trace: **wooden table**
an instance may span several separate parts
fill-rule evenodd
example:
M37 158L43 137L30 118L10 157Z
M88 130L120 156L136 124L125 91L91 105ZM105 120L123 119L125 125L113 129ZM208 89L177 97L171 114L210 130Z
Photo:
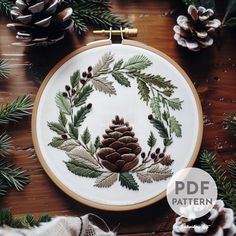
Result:
M168 0L142 0L136 1L132 0L117 0L113 2L113 11L129 18L139 30L138 40L162 51L179 63L189 75L196 87L200 96L204 112L204 132L203 147L216 152L218 156L217 161L225 166L232 157L236 147L235 141L229 131L222 128L222 122L227 113L236 111L236 65L236 46L235 42L236 32L225 29L214 46L198 53L192 53L182 48L178 47L173 39L173 28L176 16L181 11L179 1ZM30 175L31 183L21 192L12 191L0 200L0 206L9 208L16 214L32 213L36 214L46 212L53 215L81 215L92 212L104 218L112 229L119 224L118 233L124 235L132 234L143 235L151 234L158 235L171 235L171 229L176 217L168 205L165 199L158 203L140 210L129 212L107 212L93 209L85 206L75 201L62 192L49 178L45 173L38 161L32 144L30 118L25 118L21 123L9 126L9 133L14 139L15 148L8 160L26 169ZM78 38L74 35L69 36L62 42L47 48L26 48L11 46L11 42L15 42L15 35L4 26L9 20L0 16L0 57L8 60L12 68L9 80L0 81L0 102L8 102L20 95L29 94L34 98L42 80L52 67L62 58L69 53L87 43L92 41L96 38L90 34L82 38ZM219 1L218 10L221 20L225 7L224 1Z

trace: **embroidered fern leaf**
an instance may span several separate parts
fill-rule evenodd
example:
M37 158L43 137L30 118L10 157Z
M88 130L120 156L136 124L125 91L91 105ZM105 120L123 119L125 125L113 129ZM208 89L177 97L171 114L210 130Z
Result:
M128 78L125 77L122 73L118 72L112 72L112 75L117 82L122 85L126 87L130 87L130 83L128 79Z
M150 123L158 130L160 137L164 138L165 139L169 138L168 132L167 129L162 121L154 118L155 119L150 120Z
M63 127L60 123L54 122L48 122L48 126L51 130L55 132L59 135L62 135L66 133L66 131L65 127Z
M178 122L174 116L171 116L169 119L170 124L168 125L170 125L171 133L175 133L176 137L182 137L182 133L181 128L182 125Z
M70 137L76 140L78 139L78 128L77 128L71 123L69 123L69 133Z
M131 190L137 191L138 189L139 191L139 186L137 182L135 180L132 174L131 174L127 172L122 172L124 173L120 173L119 178L120 183L122 187L125 187Z
M67 119L64 113L60 111L60 112L59 116L58 121L61 126L66 127L67 121Z
M148 146L152 148L153 147L155 146L157 140L154 135L153 132L150 132L150 134L147 142Z
M123 68L127 70L141 70L145 69L153 63L145 56L143 55L136 55L131 58L124 64Z
M146 83L141 80L137 80L139 93L141 97L141 99L147 103L149 102L150 97L149 92L150 94L150 90Z
M90 142L91 136L90 131L89 133L88 126L84 131L82 135L81 134L81 138L84 144L86 145Z
M184 102L179 100L181 99L177 98L171 98L173 99L168 99L167 102L169 106L170 107L174 110L181 110L182 108L182 102Z
M63 144L65 140L61 138L57 137L53 137L52 141L47 145L57 148Z
M143 171L144 172L137 172L137 176L139 180L143 183L152 183L153 181L151 177L148 173Z
M102 172L96 169L95 169L91 166L83 163L73 159L66 162L65 163L69 171L70 171L74 174L79 176L91 178L95 178L99 177L102 173Z
M56 103L56 104L60 111L65 114L70 115L71 111L71 108L69 100L63 96L61 92L60 92L58 93L57 94L55 99Z
M78 126L79 128L86 117L86 115L91 111L85 106L82 107L78 110L76 115L74 117L74 126L78 128Z
M81 79L80 72L78 69L77 71L76 71L71 75L70 79L71 87L74 88L78 86Z
M99 62L94 66L93 71L93 77L97 77L101 75L108 74L108 73L110 70L109 66L111 66L109 65L113 62L114 58L113 60L113 54L112 56L111 52L106 53L103 57L102 55L101 61L100 59Z
M92 93L93 89L91 85L88 85L84 87L77 95L74 99L74 104L76 107L80 106L84 104L91 93Z
M96 179L95 184L94 186L102 188L106 188L110 187L117 181L118 175L117 173L107 172L109 173L102 173L102 175L101 175Z
M160 165L161 164L157 164L155 165L154 165L149 168L147 172L148 172L148 173L154 181L157 181L164 180L172 176L173 174L172 172L168 167Z
M105 77L103 78L93 78L91 81L95 89L106 94L113 95L111 94L116 95L116 91L113 85L113 82L108 81Z
M151 99L150 106L152 110L152 112L154 115L156 119L160 119L161 117L161 110L160 101L159 97L152 97Z

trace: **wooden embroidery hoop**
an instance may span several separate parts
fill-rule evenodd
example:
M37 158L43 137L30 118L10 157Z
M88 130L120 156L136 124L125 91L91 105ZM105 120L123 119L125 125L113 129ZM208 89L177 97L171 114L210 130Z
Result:
M39 142L37 137L36 122L37 115L39 103L43 92L47 84L57 70L67 61L76 55L81 53L87 50L106 45L111 45L112 43L111 36L112 38L112 29L110 29L109 34L109 39L101 40L93 42L74 51L65 57L54 66L48 74L42 83L39 89L36 97L34 102L34 106L32 116L32 137L35 151L42 166L47 174L56 185L64 192L75 200L88 206L103 210L114 211L127 211L142 208L146 206L150 205L163 199L166 195L165 191L154 197L145 201L139 203L119 206L120 205L110 205L97 203L77 195L58 180L47 164L42 155L41 151L39 147ZM132 40L124 39L123 34L124 30L120 29L121 39L121 44L126 45L138 47L152 52L162 57L175 67L187 82L194 96L197 107L198 114L199 126L197 137L197 142L194 149L192 156L186 168L193 166L199 152L201 144L203 133L203 128L202 109L199 97L195 88L188 76L181 67L168 56L162 52L144 44L140 42ZM100 31L100 34L104 33L104 31Z

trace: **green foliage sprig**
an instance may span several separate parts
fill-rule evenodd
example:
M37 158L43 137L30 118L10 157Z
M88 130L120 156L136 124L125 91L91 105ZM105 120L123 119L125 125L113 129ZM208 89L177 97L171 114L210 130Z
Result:
M224 123L232 132L236 137L236 112L230 114L225 118Z
M27 95L19 97L10 103L8 104L0 104L0 124L7 124L11 121L17 121L23 117L31 114L30 110L32 109L32 101L29 95Z
M14 188L19 191L23 190L24 186L29 183L29 178L25 175L25 171L20 168L18 168L13 165L8 163L5 158L9 153L12 147L11 139L5 132L0 135L0 195L5 195L9 187L10 188ZM6 125L11 121L17 121L24 116L31 114L30 111L32 108L32 102L30 96L23 96L16 99L12 102L8 104L0 104L0 125L2 124Z
M229 172L223 170L222 166L216 164L216 155L212 153L205 150L201 154L200 159L201 167L207 171L213 178L216 182L218 190L218 193L219 197L223 199L227 206L228 206L233 209L234 212L236 212L236 164L234 161L230 162ZM229 174L230 178L228 176Z
M46 213L41 215L40 217L36 218L31 214L27 214L21 217L13 217L12 214L9 209L1 209L0 214L0 225L1 227L6 225L15 228L30 228L34 226L38 226L42 223L48 222L51 221L51 216L50 216L47 214Z
M6 60L0 59L0 79L4 79L8 77L9 73L9 67ZM0 10L1 8L1 0L0 2Z

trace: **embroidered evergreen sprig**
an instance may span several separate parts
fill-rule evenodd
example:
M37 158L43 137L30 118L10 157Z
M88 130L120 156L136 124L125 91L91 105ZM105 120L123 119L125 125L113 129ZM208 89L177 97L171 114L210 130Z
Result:
M51 221L51 216L50 216L47 214L46 213L41 215L40 217L36 218L31 214L27 214L21 217L13 217L12 214L9 209L1 209L0 214L0 225L1 227L5 226L9 226L15 228L29 228L33 227L38 226L42 223L48 222Z

